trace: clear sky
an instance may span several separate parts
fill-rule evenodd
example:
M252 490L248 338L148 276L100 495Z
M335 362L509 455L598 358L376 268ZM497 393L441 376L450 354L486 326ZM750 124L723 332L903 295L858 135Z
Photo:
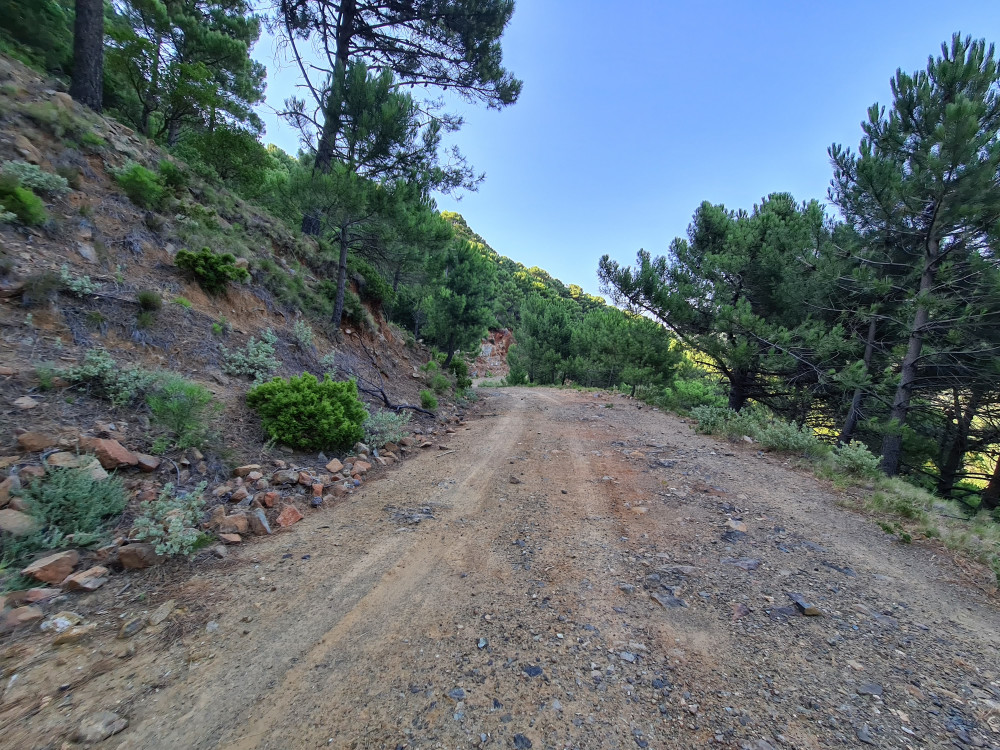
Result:
M836 141L856 148L869 104L891 102L889 80L897 69L920 70L954 30L1000 44L1000 0L933 2L910 0L671 2L667 0L520 0L503 40L505 65L525 82L519 102L500 112L458 105L467 122L453 139L486 180L476 193L466 193L460 201L440 195L439 209L457 211L501 254L598 294L597 261L605 253L629 263L640 247L661 255L675 236L683 235L694 210L702 200L748 209L770 192L787 191L800 200L825 197L831 174L826 149ZM282 100L294 92L295 71L276 60L270 39L262 38L254 55L268 66L268 105L280 109ZM266 112L267 140L294 154L298 146L295 133Z

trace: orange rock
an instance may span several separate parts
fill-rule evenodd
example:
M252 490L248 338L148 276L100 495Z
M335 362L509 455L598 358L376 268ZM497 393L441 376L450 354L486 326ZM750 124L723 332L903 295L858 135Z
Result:
M90 438L80 438L80 448L94 454L105 469L115 469L127 466L136 466L139 461L138 457L114 439Z
M287 505L281 512L276 519L276 523L280 526L285 527L290 527L304 518L302 514L294 505Z
M343 470L343 463L338 459L333 459L326 465L325 469L331 473L335 474Z
M56 436L46 433L29 431L18 436L17 441L21 450L32 452L42 451L54 446L59 442Z
M51 555L36 561L22 570L22 574L43 582L56 584L60 583L70 575L79 560L79 554L74 550L69 550Z
M161 460L157 457L141 453L136 453L134 454L137 459L137 465L140 470L144 472L149 473L156 471L159 467Z
M324 485L321 483L315 483L311 485L312 492L314 497L322 497L323 493Z
M357 460L353 465L352 471L352 475L363 475L372 468L372 464L361 460Z
M262 499L263 504L269 508L274 507L275 503L279 501L281 496L279 492L275 491L270 491L265 493Z
M164 560L161 556L156 554L154 546L148 543L133 543L121 547L119 551L119 560L125 569L140 569L154 566Z
M239 534L246 534L249 530L249 522L246 516L240 512L224 517L219 525L218 529L220 533Z
M232 533L220 533L219 536L220 540L225 544L238 544L242 542L242 538L240 534Z
M106 582L109 571L106 567L100 566L95 566L86 570L68 576L63 582L63 587L70 591L94 591Z
M258 472L262 467L258 464L250 464L241 466L234 469L234 475L238 477L244 477L253 472Z

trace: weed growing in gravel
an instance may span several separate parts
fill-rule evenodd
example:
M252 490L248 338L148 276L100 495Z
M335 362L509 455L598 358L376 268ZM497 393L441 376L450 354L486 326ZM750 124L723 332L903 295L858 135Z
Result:
M298 320L293 324L293 337L299 347L303 351L310 351L313 346L314 335L311 327L306 321Z
M172 301L176 304L186 309L190 309L193 307L193 303L189 300L182 296L178 296Z
M69 270L68 265L64 264L61 268L59 277L62 287L67 291L75 296L82 297L95 293L98 289L99 285L92 281L89 276L85 275L81 276L75 276Z
M124 406L130 404L143 395L159 381L160 375L137 368L122 367L105 349L92 349L87 352L82 364L62 371L59 374L70 383L86 388L95 395L106 399L116 406Z
M390 442L395 443L409 433L410 414L406 412L396 412L384 410L379 410L369 415L363 424L364 434L364 441L371 446L380 447Z
M169 483L164 486L158 498L144 507L143 512L133 523L133 535L135 539L154 542L156 553L163 555L190 554L200 546L203 535L197 529L204 507L203 495L207 485L203 481L191 492L175 495L173 485Z

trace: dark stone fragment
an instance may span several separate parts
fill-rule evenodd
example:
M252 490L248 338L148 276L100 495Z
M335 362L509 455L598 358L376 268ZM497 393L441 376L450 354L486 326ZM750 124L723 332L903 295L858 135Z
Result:
M515 750L529 750L532 746L532 741L522 734L515 734L513 739Z
M527 665L523 670L527 676L531 677L535 677L539 676L543 674L543 670L540 666L534 665Z

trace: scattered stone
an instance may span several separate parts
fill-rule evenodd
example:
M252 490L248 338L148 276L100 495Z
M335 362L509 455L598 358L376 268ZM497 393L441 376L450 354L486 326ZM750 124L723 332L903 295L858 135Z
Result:
M275 491L268 491L263 495L262 500L263 505L269 508L273 507L275 503L279 501L281 497L280 493Z
M249 497L249 491L244 487L240 487L233 491L229 498L229 502L237 503L246 499Z
M128 725L128 720L108 711L101 711L87 717L82 721L75 738L78 743L98 743L124 730Z
M750 536L745 532L734 529L726 532L721 535L721 539L726 542L731 543L743 542Z
M37 621L44 617L42 610L33 606L27 605L12 609L5 615L3 623L5 629L13 629L27 625Z
M529 677L535 677L543 675L543 670L540 666L536 665L529 665L523 668L524 673Z
M61 633L52 639L52 646L62 646L71 643L78 643L95 631L97 628L97 623L93 622L88 625L78 625L69 629L65 633Z
M532 742L524 735L519 733L514 735L513 740L515 750L530 750L532 747Z
M509 478L509 483L512 484L521 484L522 480L512 475Z
M109 470L138 465L138 459L133 453L125 448L116 440L108 438L80 438L80 448L94 454L104 468Z
M338 473L342 471L344 467L343 463L338 459L334 458L325 465L326 470L332 474Z
M280 513L276 519L276 523L280 526L285 527L289 527L302 520L303 516L301 512L293 505L287 505Z
M759 560L752 558L723 558L719 561L723 564L732 565L748 572L756 570L761 564Z
M259 536L270 535L273 533L263 509L254 507L248 517L249 527L252 533Z
M448 697L454 700L458 701L463 700L466 696L464 689L460 688L455 688L448 692Z
M132 638L146 627L147 619L143 616L134 617L124 622L120 629L117 637L122 640Z
M17 134L14 138L13 143L14 147L23 158L30 163L37 165L41 164L42 158L40 153L23 134Z
M358 475L362 476L368 472L372 468L372 464L366 461L358 460L353 465L352 471L352 475Z
M24 592L24 601L30 603L35 603L45 601L61 594L62 590L59 588L35 587Z
M20 510L16 510L9 508L4 508L0 510L0 531L7 533L15 537L20 537L29 536L38 531L41 527L38 521L29 514Z
M239 535L249 533L249 519L242 512L238 512L231 515L225 516L218 525L218 531L220 534L234 534Z
M176 606L175 600L170 599L159 606L149 617L149 624L152 626L158 626L167 619L174 610Z
M274 485L289 485L296 484L298 481L299 472L292 470L279 470L273 474L270 481Z
M237 477L244 477L253 472L259 472L262 467L258 464L249 464L238 467L234 469L234 475Z
M870 745L875 745L877 744L872 735L870 728L866 725L863 725L855 729L856 736L860 742Z
M162 562L163 558L155 552L154 544L140 542L129 544L120 548L119 553L119 560L125 569L141 569L154 566Z
M82 616L72 611L61 611L49 617L40 625L40 630L45 631L53 630L57 633L63 632L74 626L80 625L83 621Z
M69 591L84 591L89 592L94 591L99 588L107 582L109 570L105 567L101 566L95 566L86 570L70 575L62 582L62 586Z
M210 551L212 555L219 559L223 559L227 557L228 553L225 547L221 544L212 547Z
M861 695L865 695L881 697L883 693L883 686L873 683L865 683L858 687L857 692Z
M732 606L732 620L736 621L750 614L751 610L743 603L734 603Z
M652 592L649 597L665 608L687 608L688 606L686 601L670 594L665 594L657 592Z
M134 454L137 460L137 466L142 472L149 473L155 472L159 467L161 463L161 459L157 457L142 453L137 453Z
M240 534L236 533L229 533L219 532L219 539L225 544L238 544L242 542L242 538Z
M46 583L58 584L65 580L72 572L79 560L79 554L74 550L68 550L42 558L34 562L21 571L22 575L28 576Z
M802 594L794 592L786 592L787 595L793 602L802 614L806 616L820 616L822 613L820 609L815 605L810 603L804 598Z
M20 489L20 480L16 475L12 475L0 482L0 508L7 506L11 498L11 492Z
M24 451L31 452L41 452L58 444L58 437L47 433L28 431L18 436L17 440L19 448Z
M22 396L13 401L14 406L22 410L28 410L36 407L40 404L38 401L29 396Z
M748 529L747 528L746 524L741 521L731 518L727 520L726 525L731 529L740 532L746 533Z
M108 474L97 459L93 456L87 455L81 455L65 451L61 451L50 455L46 458L45 463L49 466L61 468L74 468L88 471L96 481L102 481L108 478Z
M482 649L486 648L488 646L488 642L486 638L480 638L477 643L477 648L481 650Z
M626 651L619 652L619 658L629 663L635 663L638 658L634 653Z

